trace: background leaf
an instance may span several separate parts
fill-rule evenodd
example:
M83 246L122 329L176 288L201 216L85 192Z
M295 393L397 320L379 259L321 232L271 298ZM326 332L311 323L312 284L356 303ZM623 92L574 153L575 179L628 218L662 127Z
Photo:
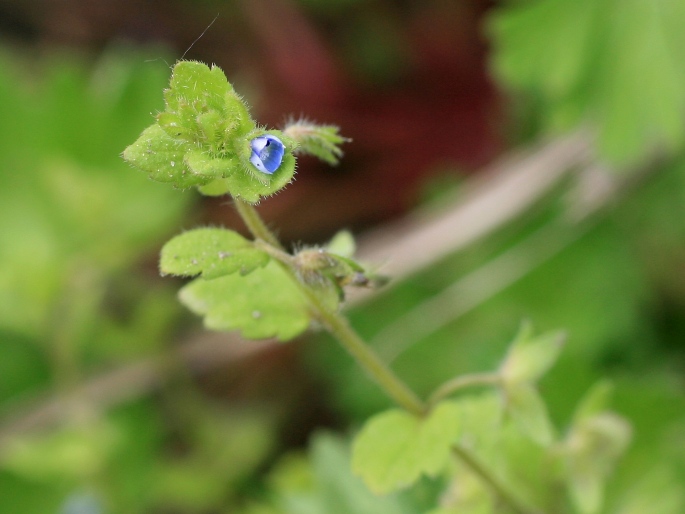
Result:
M685 131L682 116L685 109L685 38L680 28L685 24L685 4L678 0L658 0L651 2L636 0L550 0L542 1L516 2L499 10L490 18L490 31L495 42L494 69L504 83L538 98L543 102L543 122L547 129L566 130L587 123L598 130L598 146L602 156L616 163L634 162L659 149L677 150L682 147Z

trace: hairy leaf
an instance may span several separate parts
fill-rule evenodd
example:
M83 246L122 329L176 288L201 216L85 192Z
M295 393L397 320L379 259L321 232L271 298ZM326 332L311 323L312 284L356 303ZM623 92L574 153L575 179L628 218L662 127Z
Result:
M196 314L203 315L205 325L210 329L224 331L239 330L244 338L255 339L275 337L283 341L290 340L307 329L310 319L308 302L299 289L297 285L277 263L271 260L264 268L260 268L245 276L237 274L227 275L210 280L199 278L182 288L179 294L181 301Z
M186 232L167 242L162 249L160 261L160 269L162 273L183 276L193 276L201 274L203 278L210 279L237 272L243 276L269 263L270 257L264 252L254 247L252 243L233 231L217 228L201 228Z

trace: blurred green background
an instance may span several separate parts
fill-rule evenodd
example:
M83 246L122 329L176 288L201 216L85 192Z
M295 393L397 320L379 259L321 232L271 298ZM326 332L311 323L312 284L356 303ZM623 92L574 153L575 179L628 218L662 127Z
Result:
M591 154L544 196L492 234L412 275L349 312L356 326L421 394L457 373L489 369L496 364L523 319L543 330L562 328L570 335L562 360L540 386L561 431L578 399L601 376L615 382L615 408L633 422L634 442L610 488L607 512L679 513L685 509L685 220L685 124L685 4L677 0L411 1L336 0L152 1L0 1L0 363L0 512L77 514L134 513L421 513L435 494L428 485L417 494L375 499L349 474L345 441L350 429L389 403L330 340L316 335L287 346L241 342L229 335L205 335L199 321L179 307L174 294L182 282L158 277L155 255L169 236L200 224L224 224L242 230L226 199L202 200L194 192L170 190L125 165L119 156L160 111L170 64L181 57L219 64L252 105L260 123L279 125L289 114L337 124L352 139L342 164L335 170L302 158L295 184L259 208L288 243L319 243L344 226L359 233L420 209L435 213L463 202L483 166L513 152L581 131L593 141ZM639 510L620 509L628 492Z

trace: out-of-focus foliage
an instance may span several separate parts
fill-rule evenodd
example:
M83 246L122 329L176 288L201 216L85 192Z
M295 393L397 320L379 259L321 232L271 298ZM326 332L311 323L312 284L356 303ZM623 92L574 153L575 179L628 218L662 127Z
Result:
M104 282L155 246L160 234L177 223L190 197L172 193L132 173L119 157L123 142L150 118L150 111L160 105L159 88L164 85L168 72L164 63L145 63L131 55L114 51L102 57L91 71L66 56L51 61L45 66L36 65L38 78L32 80L20 73L18 65L5 56L0 67L0 154L4 157L0 180L0 328L26 337L44 339L55 330L72 303L96 301L85 297L101 295Z
M681 451L685 433L685 401L680 384L685 361L683 311L685 304L685 283L676 270L682 266L685 249L685 219L680 214L685 203L685 156L680 155L671 162L660 165L639 188L626 191L622 200L579 224L569 221L567 207L575 192L567 186L522 219L514 221L476 247L448 258L351 313L353 322L380 353L392 359L395 370L424 394L451 375L487 369L498 361L512 326L528 318L545 330L563 326L569 335L566 348L554 370L539 383L554 423L566 430L573 420L573 407L585 390L602 377L611 377L616 385L614 407L633 424L633 439L607 493L607 512L634 512L635 504L645 508L644 512L680 512L685 500L681 485L685 479L685 454ZM318 344L310 348L315 370L332 383L330 387L342 411L361 421L390 403L335 346ZM468 287L457 288L437 306L433 298L494 260L511 254L509 263L479 284L468 282ZM474 290L491 287L489 281L506 280L507 273L517 273L521 265L529 271L515 284L464 311ZM591 510L594 487L591 478L577 486L577 496ZM552 257L539 261L538 253L545 253L550 245L561 249ZM415 315L428 300L439 312ZM458 312L449 324L436 321L450 318L444 312ZM585 469L577 476L589 477Z
M637 160L657 149L673 150L682 148L685 137L685 34L682 29L685 24L685 4L678 0L526 0L501 7L491 17L489 26L495 48L493 62L495 71L504 84L525 92L534 97L538 103L544 125L548 128L565 130L586 123L597 130L599 148L603 156L615 162L624 163Z
M158 51L146 55L121 48L110 50L88 67L73 56L63 55L33 63L30 74L16 59L3 54L0 69L0 258L0 423L0 456L0 511L28 513L141 513L164 508L213 508L224 504L237 486L262 460L274 441L272 417L249 409L230 413L189 393L168 392L170 406L143 399L105 413L84 398L64 403L58 423L34 432L6 435L15 415L38 400L71 391L91 372L116 364L123 365L168 349L181 312L173 288L158 284L154 255L166 236L177 231L193 196L155 184L123 162L119 154L162 107L161 91L168 81L169 70ZM140 264L149 257L149 273Z

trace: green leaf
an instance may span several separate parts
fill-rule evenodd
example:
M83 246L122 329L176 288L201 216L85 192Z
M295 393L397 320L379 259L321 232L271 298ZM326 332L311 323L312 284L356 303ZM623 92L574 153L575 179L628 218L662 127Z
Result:
M208 196L222 196L226 194L230 191L230 180L222 178L212 180L212 181L205 185L198 187L198 191L202 194Z
M322 507L320 511L329 514L377 514L381 512L385 514L401 514L406 513L406 509L402 508L399 500L391 496L387 497L380 497L373 494L359 477L352 474L350 470L350 451L348 445L333 435L320 433L315 435L311 444L310 454L314 472L321 492Z
M353 236L351 232L347 230L341 230L335 234L335 235L326 246L327 251L341 257L350 258L354 256L356 249L356 244Z
M312 438L307 458L300 454L286 454L271 470L268 482L271 486L268 496L268 505L260 505L261 509L246 511L252 514L314 514L319 513L336 514L415 514L416 510L408 498L391 495L382 497L373 494L359 477L352 474L350 467L350 454L349 445L339 437L331 434L317 432Z
M549 370L556 361L561 351L566 336L560 332L553 332L533 337L531 328L528 324L524 324L512 345L501 367L501 373L505 381L512 384L517 384L526 382L535 383Z
M494 69L501 79L512 87L525 90L542 105L549 129L565 129L585 123L593 123L597 129L599 149L603 157L618 163L634 161L657 149L677 150L682 144L685 129L681 117L685 104L685 38L681 29L685 21L685 4L677 0L664 0L656 2L600 0L550 0L542 2L513 2L495 12L491 19L490 27L494 42Z
M161 252L160 265L160 271L164 274L183 276L193 276L201 274L203 278L210 279L237 272L244 276L258 268L266 266L270 259L268 254L254 247L252 243L233 231L217 228L200 228L185 233L175 237L164 245Z
M194 173L200 176L207 177L208 179L227 178L230 180L232 174L236 174L240 173L240 164L237 157L213 157L208 153L197 148L185 152L184 160L189 169Z
M184 140L173 139L165 133L159 125L152 125L143 131L138 140L124 150L123 157L129 163L148 173L151 179L160 182L171 182L178 187L184 188L207 183L212 178L194 174L185 162L184 157L190 147Z
M365 425L355 440L353 447L352 467L354 472L362 477L370 489L378 494L382 494L411 485L423 474L434 476L443 469L450 455L450 447L458 436L460 425L460 411L457 404L450 402L443 402L438 405L424 418L417 417L403 410L395 409L389 410L372 417Z
M198 186L201 193L214 196L227 193L251 203L257 203L261 198L272 195L290 183L295 172L296 161L293 153L298 146L298 141L277 130L258 129L249 114L247 106L234 90L221 70L215 66L209 67L199 62L181 61L174 66L169 89L165 90L166 110L157 116L157 124L147 129L135 143L126 149L123 156L127 161L149 173L153 180L172 183L178 187ZM260 172L251 162L253 139L268 134L278 137L286 148L281 163L272 174Z
M224 105L224 95L234 90L219 67L215 66L209 68L206 64L195 61L180 61L174 66L169 89L165 91L165 98L169 110L176 110L193 101L205 102L209 108L221 109Z
M542 446L549 445L553 440L553 428L548 416L546 405L533 385L525 383L505 388L507 411L513 421L523 433Z
M244 276L237 274L228 275L210 280L199 278L182 288L179 294L181 301L191 310L197 314L205 316L204 323L207 328L221 331L240 330L244 338L255 339L275 337L283 341L290 340L307 329L310 321L309 304L297 285L277 263L271 260L266 266Z
M574 424L581 423L583 420L588 419L608 409L613 391L613 384L608 380L601 380L592 386L579 402L574 413Z
M604 485L619 456L624 452L630 440L631 434L631 427L624 419L617 415L609 412L605 412L585 418L573 426L566 442L566 446L568 453L567 465L568 469L568 485L571 496L578 509L584 514L594 514L600 510L603 502Z

